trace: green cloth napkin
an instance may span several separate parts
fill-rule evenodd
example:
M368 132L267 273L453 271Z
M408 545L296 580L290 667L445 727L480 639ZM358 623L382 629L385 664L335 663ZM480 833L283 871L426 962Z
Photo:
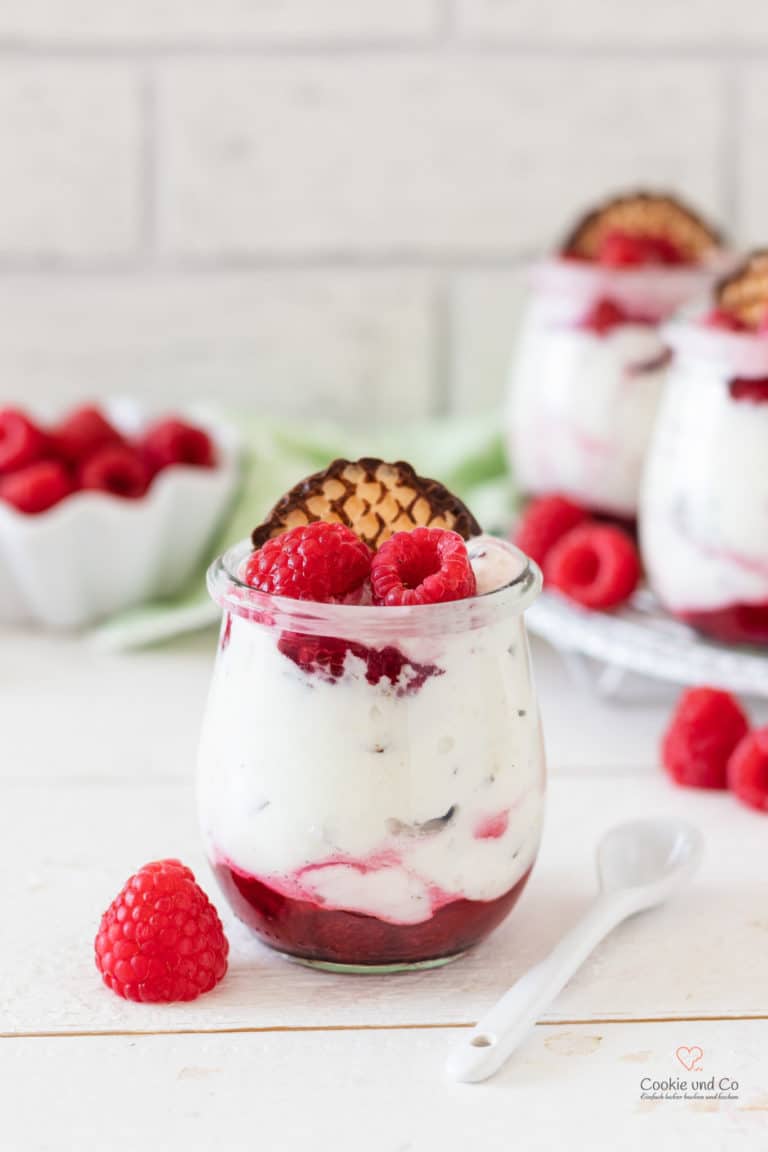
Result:
M514 490L507 466L498 415L438 421L383 429L366 434L330 424L301 425L294 423L270 422L251 416L229 418L238 431L242 447L242 478L239 491L198 572L176 598L147 604L121 614L98 627L91 635L95 645L115 651L158 643L217 623L220 609L207 596L204 572L213 558L250 533L281 495L301 478L340 456L354 459L363 456L408 460L422 475L435 477L464 499L487 531L503 531L508 525L514 510Z

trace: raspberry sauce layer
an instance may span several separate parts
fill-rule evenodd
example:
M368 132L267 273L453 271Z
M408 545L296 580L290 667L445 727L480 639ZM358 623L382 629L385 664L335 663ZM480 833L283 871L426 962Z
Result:
M712 610L677 611L675 615L697 631L720 642L731 644L749 644L763 646L768 645L768 602L760 604L735 604Z
M479 942L501 923L517 902L528 880L530 867L507 893L489 901L455 899L439 907L429 919L416 924L393 924L363 913L328 909L314 902L285 896L255 877L244 875L227 864L214 864L216 876L236 915L268 945L282 952L300 959L358 966L375 966L423 962L457 955Z

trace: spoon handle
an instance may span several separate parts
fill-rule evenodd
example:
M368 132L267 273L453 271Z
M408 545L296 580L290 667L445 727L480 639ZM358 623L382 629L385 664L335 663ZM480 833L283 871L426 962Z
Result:
M568 932L545 959L531 968L509 989L450 1053L446 1067L449 1077L464 1082L475 1082L485 1079L497 1071L524 1039L542 1012L553 1000L601 940L633 910L623 901L613 896L600 896L573 929Z

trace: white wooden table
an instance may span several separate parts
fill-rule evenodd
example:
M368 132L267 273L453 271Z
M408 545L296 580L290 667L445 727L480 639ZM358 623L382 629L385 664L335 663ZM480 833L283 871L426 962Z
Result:
M535 659L547 736L550 772L547 826L539 862L521 903L504 926L472 955L442 970L383 978L326 975L291 965L266 951L228 914L200 852L192 794L196 739L215 640L209 633L160 650L118 656L96 655L74 641L0 632L0 1149L81 1152L328 1149L334 1152L610 1148L768 1148L768 821L726 797L671 788L656 766L656 745L670 700L620 707L599 703L571 684L553 653L537 645ZM482 1085L453 1085L442 1074L446 1050L522 971L546 952L592 898L594 845L605 826L628 817L663 814L687 817L706 833L707 859L693 889L676 903L627 923L604 944L553 1005L519 1055L495 1079ZM149 860L174 854L188 862L221 909L232 946L230 972L215 992L190 1005L152 1006L125 1004L101 985L92 960L92 942L100 914L132 871ZM703 1076L738 1081L737 1099L643 1099L641 1081L689 1077L674 1054L680 1046L701 1047Z

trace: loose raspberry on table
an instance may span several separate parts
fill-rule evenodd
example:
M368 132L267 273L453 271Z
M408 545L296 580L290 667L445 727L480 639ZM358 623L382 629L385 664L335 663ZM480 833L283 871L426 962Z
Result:
M72 492L73 486L67 469L58 461L43 460L27 466L5 477L0 477L0 499L11 505L21 512L31 515L39 514L48 510L57 504Z
M636 547L628 535L617 527L589 522L577 526L564 535L552 548L545 560L544 569L545 582L584 607L595 610L613 608L627 601L636 589L640 575L640 563Z
M245 572L245 583L263 592L317 602L338 602L359 589L370 574L372 553L366 544L342 523L318 521L291 529L269 540L249 558Z
M21 410L13 408L2 408L0 412L0 475L9 474L41 459L46 450L47 442L44 432Z
M108 445L120 444L124 442L121 433L108 421L99 408L91 405L85 405L74 410L54 427L51 432L51 443L55 453L70 464L77 464L97 450Z
M768 812L768 727L761 727L744 736L734 750L729 760L727 770L727 785L743 803L758 810Z
M476 581L464 540L458 533L436 528L418 527L410 531L396 532L377 550L371 566L371 585L375 603L389 606L430 604L457 600L476 595Z
M95 960L105 984L124 999L143 1002L189 1001L213 988L223 977L227 968L228 943L216 910L195 880L192 871L173 858L147 864L131 877L103 915L95 941Z
M137 451L127 445L115 444L103 447L97 450L80 464L77 474L78 484L82 489L101 491L126 499L138 499L144 496L148 486L149 476L143 460Z
M738 703L730 693L710 687L697 687L685 691L678 701L662 741L661 751L664 767L675 782L684 786L714 789L727 788L727 767L729 758L748 730L748 719Z
M587 512L581 507L562 495L552 495L535 499L527 506L514 531L513 542L538 564L542 566L551 549L560 538L573 528L587 519Z
M203 429L178 419L166 419L151 426L146 430L141 440L141 446L148 466L153 473L173 465L183 465L206 468L214 467L216 463L215 451L211 438Z

